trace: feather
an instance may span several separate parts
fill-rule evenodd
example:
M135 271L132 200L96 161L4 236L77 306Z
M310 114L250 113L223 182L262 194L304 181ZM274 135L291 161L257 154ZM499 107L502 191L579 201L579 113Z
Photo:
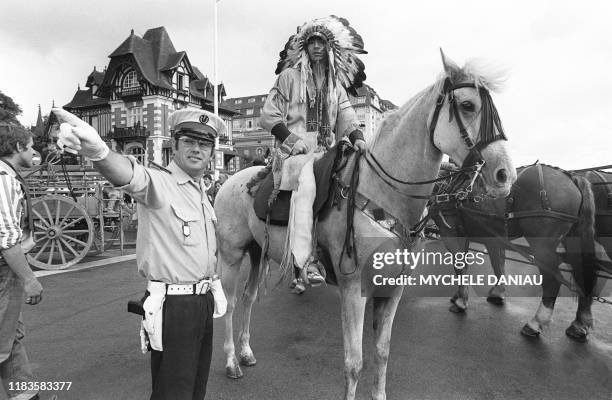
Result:
M284 48L279 54L279 59L275 73L279 74L287 68L300 68L303 77L309 74L308 58L305 47L308 38L314 34L323 35L327 40L329 48L330 70L334 84L338 81L350 93L356 96L356 89L360 88L366 78L364 63L359 59L358 54L367 54L362 38L344 17L331 16L307 22L298 28L298 32L290 37Z

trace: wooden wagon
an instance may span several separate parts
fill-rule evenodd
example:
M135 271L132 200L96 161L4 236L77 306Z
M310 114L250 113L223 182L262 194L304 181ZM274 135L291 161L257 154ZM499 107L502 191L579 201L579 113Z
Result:
M125 246L124 231L131 221L135 210L135 204L124 201L124 194L110 185L103 177L92 168L79 165L65 166L48 164L43 168L38 168L25 174L29 185L34 223L33 237L35 245L27 256L29 263L33 266L41 269L56 270L68 268L79 262L91 251L103 252L113 245L118 244L122 254Z

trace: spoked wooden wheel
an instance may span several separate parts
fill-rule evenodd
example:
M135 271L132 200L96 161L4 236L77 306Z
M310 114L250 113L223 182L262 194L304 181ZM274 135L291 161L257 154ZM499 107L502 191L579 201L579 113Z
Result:
M38 268L50 270L64 269L76 264L88 253L94 239L93 228L93 223L85 208L74 202L71 198L59 195L48 195L34 199L32 203L32 210L34 222L34 228L33 237L36 244L27 256L30 264Z

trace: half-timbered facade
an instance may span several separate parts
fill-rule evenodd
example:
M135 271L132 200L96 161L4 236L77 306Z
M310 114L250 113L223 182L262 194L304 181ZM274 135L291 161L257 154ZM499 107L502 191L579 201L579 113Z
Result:
M213 110L214 86L190 61L185 51L177 52L165 28L159 27L146 31L142 38L132 33L109 55L110 61L103 71L93 70L88 76L85 89L78 89L73 98L64 108L85 120L97 129L101 136L114 150L134 156L143 163L149 160L165 166L172 157L172 145L167 116L172 112L184 108ZM231 146L231 119L236 112L219 106L219 115L227 123L227 135L220 138L217 162L223 171L234 154ZM219 84L219 105L225 95L225 87Z

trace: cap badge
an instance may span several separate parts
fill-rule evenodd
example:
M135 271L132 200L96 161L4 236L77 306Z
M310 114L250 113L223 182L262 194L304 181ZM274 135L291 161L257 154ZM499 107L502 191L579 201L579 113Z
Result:
M206 115L201 115L199 118L199 122L203 124L207 124L209 120L209 117Z

